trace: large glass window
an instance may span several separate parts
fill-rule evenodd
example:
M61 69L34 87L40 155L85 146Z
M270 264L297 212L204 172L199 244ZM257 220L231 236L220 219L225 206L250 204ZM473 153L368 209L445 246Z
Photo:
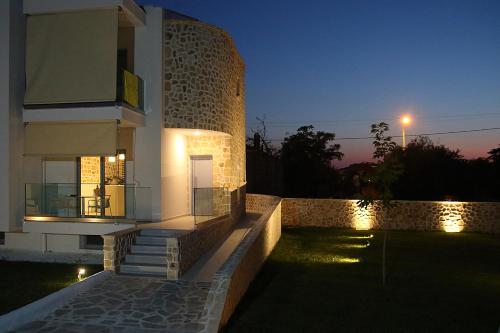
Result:
M95 156L85 156L80 158L80 191L82 206L82 215L87 216L105 216L122 217L126 215L125 198L125 185L126 173L125 154L121 153L114 156L103 157Z

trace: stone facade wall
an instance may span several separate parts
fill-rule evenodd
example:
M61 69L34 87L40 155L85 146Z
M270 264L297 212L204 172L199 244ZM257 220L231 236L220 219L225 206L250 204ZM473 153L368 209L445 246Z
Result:
M224 155L224 164L217 177L217 182L227 184L229 189L233 190L246 183L245 140L245 99L244 78L245 66L230 36L222 30L213 26L198 21L165 19L164 24L164 58L165 84L164 105L165 111L164 124L165 128L177 128L200 129L222 132L231 135L230 142L223 142L223 149L230 146L230 164Z
M258 200L253 194L251 200L263 203L262 208L264 207L264 201L267 205L262 215L251 230L239 245L227 261L215 275L212 281L205 307L204 312L206 314L205 325L202 332L217 332L226 324L251 283L257 274L278 241L281 235L281 202L280 198L268 196L261 196Z
M394 207L386 210L379 202L365 209L358 208L356 200L318 199L283 199L282 207L283 211L283 226L305 226L351 228L360 229L416 230L423 231L471 232L500 233L500 203L482 202L451 202L443 201L439 202L423 201L394 201Z
M81 157L81 182L89 184L100 184L100 157Z
M124 230L109 234L103 235L104 243L103 249L104 257L104 270L110 270L115 272L119 272L119 268L120 264L130 250L136 238L141 231L138 229L133 229L131 230Z

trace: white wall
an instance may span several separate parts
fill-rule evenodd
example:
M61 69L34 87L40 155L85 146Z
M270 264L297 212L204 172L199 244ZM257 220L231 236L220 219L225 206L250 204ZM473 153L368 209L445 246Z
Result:
M165 207L164 218L170 218L189 214L189 195L188 191L189 185L188 179L189 165L189 157L187 153L187 144L185 135L168 129L164 129L164 139L163 143L164 157L162 161L162 190L164 195L163 200L163 206Z
M24 91L24 55L25 33L25 20L22 10L22 1L10 0L2 0L0 4L0 126L0 231L11 231L21 228L24 211L23 158L22 160L24 129L22 118L22 106Z
M136 129L135 164L135 179L138 186L151 187L152 207L152 219L161 220L165 216L162 206L161 171L162 150L163 121L164 117L163 104L163 9L147 6L146 11L146 19L147 25L136 29L135 42L135 61L134 66L136 74L144 80L145 86L145 101L146 125Z

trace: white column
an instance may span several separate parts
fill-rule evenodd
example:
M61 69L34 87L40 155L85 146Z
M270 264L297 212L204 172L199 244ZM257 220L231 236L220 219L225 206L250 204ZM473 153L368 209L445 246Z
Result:
M164 123L163 96L163 9L147 6L146 11L146 27L136 28L135 41L135 58L134 71L144 80L145 90L145 100L146 126L136 129L135 164L135 180L138 186L152 187L152 216L154 220L161 220L164 216L162 205L161 177L162 145L162 139Z
M22 158L24 129L22 117L24 90L24 70L25 20L22 10L22 1L14 0L2 0L0 4L0 49L0 231L12 231L21 229L24 212L23 162Z

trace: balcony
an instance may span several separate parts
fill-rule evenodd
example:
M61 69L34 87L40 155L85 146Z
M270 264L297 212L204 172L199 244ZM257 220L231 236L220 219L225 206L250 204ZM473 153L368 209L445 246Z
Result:
M38 222L110 222L114 223L121 222L133 223L139 221L151 221L152 214L151 201L151 188L132 185L105 185L99 189L100 184L54 183L27 183L25 187L25 221Z
M52 12L50 7L42 6L40 14L27 16L26 25L26 89L24 99L24 122L84 122L117 120L125 127L135 127L144 126L144 85L141 79L134 74L135 26L125 17L123 8L116 2L116 6L98 10L61 8L61 11Z
M135 127L139 127L144 125L144 81L139 77L126 70L120 70L117 75L116 88L116 99L111 101L68 103L25 105L24 109L23 118L24 122L50 122L73 121L87 121L92 120L99 121L118 120L124 125Z

